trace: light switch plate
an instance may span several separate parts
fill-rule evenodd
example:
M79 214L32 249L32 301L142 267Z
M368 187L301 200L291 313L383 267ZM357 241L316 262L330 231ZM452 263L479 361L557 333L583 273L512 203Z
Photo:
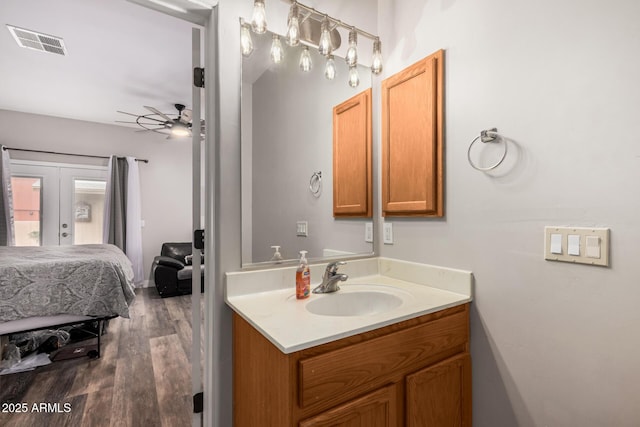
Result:
M609 228L594 228L555 226L547 226L545 229L545 253L544 257L546 260L604 266L609 266ZM557 235L561 235L561 253L555 253L552 250L552 235Z
M296 235L299 236L307 237L308 235L308 222L306 221L297 221L296 226L297 232L296 230Z
M373 223L371 222L366 222L365 225L365 242L373 243Z
M386 244L393 244L393 232L392 223L388 222L384 222L383 225L383 243Z

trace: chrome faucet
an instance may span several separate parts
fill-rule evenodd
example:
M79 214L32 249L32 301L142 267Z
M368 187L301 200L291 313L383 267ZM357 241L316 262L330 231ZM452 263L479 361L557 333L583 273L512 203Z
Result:
M335 292L339 290L338 281L345 281L348 279L348 275L344 274L338 274L337 270L340 265L344 265L347 263L343 261L329 263L326 268L323 276L321 284L313 289L313 293L331 293Z

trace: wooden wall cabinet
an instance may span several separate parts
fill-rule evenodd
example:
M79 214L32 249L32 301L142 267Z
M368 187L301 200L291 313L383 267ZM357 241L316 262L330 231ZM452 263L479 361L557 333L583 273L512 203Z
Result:
M371 103L372 91L369 89L334 107L333 112L333 209L334 217L372 217L372 146Z
M329 427L399 427L404 426L471 427L471 367L469 351L469 305L465 304L329 343L290 354L284 354L241 317L234 313L233 325L234 349L234 427L270 426Z
M444 200L443 188L443 107L444 51L440 50L387 79L382 82L382 206L383 216L411 216L442 217Z

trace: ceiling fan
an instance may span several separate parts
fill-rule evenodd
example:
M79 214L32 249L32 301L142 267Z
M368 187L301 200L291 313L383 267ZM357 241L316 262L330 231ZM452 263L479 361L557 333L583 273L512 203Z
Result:
M152 113L140 115L121 111L116 112L136 117L135 121L125 121L117 120L118 123L136 124L144 129L138 132L151 131L168 135L167 139L171 139L181 137L191 136L193 124L192 121L192 111L185 108L184 104L173 104L178 112L173 118L168 114L163 113L154 107L143 106ZM204 120L201 120L200 133L204 137Z

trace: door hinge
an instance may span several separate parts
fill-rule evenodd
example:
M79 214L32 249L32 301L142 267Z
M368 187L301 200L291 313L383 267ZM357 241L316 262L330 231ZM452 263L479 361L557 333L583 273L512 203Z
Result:
M194 246L195 248L200 250L204 250L204 246L205 244L204 239L204 235L205 231L201 229L202 230L195 230L194 233Z
M203 411L203 392L196 393L198 394L193 395L193 412L196 413L202 413Z
M205 87L205 69L203 68L198 67L194 68L194 84L196 87L203 88Z

